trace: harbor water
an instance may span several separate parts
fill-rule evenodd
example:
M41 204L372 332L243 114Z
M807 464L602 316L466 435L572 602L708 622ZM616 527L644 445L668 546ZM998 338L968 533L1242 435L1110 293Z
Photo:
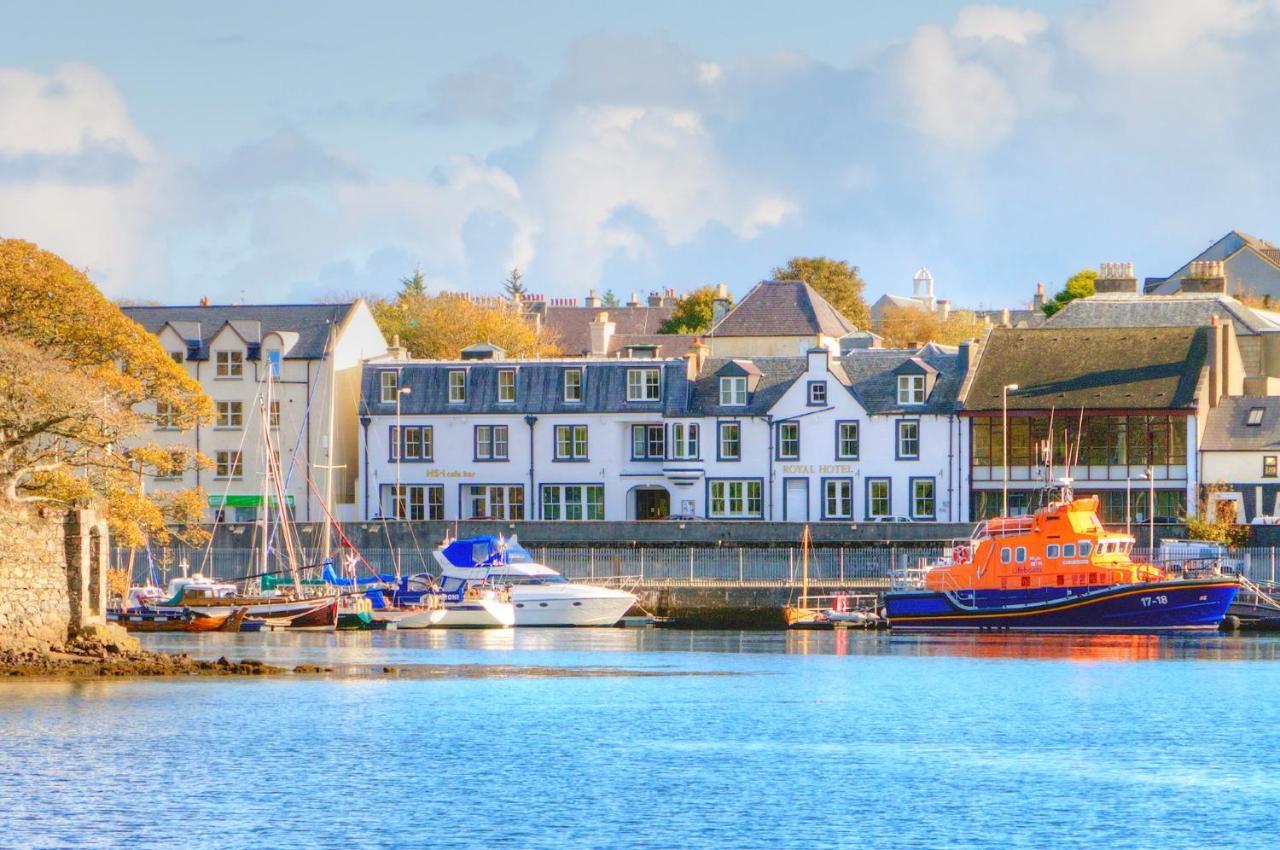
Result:
M1280 795L1280 640L1267 637L905 635L888 633L687 632L645 629L551 629L477 632L152 635L148 647L209 657L254 658L281 665L320 663L351 675L182 680L0 681L0 844L7 847L402 848L937 847L1256 847L1271 844ZM457 677L412 675L419 665L460 665Z

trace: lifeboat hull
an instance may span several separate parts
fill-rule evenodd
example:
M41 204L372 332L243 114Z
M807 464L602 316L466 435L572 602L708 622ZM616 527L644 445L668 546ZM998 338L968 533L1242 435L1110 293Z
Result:
M885 595L885 609L890 628L901 631L942 631L965 630L1132 633L1217 630L1240 587L1236 581L1219 577L1212 579L1192 579L1086 588L1049 588L1033 590L988 590L952 592L924 591L893 591Z

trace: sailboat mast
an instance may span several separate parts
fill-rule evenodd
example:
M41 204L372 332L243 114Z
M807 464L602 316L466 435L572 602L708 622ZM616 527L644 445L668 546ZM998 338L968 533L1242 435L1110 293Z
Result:
M803 527L802 540L802 600L808 597L809 593L809 558L810 532L807 524ZM801 605L807 604L803 600Z
M268 546L270 537L269 502L271 468L269 429L269 416L271 400L271 389L270 370L269 365L266 371L264 392L259 395L260 415L260 424L263 440L263 473L262 496L259 513L261 529L261 544L258 573L264 578L268 570Z

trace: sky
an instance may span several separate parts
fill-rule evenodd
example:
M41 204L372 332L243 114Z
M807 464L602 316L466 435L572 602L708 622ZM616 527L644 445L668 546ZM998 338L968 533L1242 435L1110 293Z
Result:
M967 307L1021 306L1041 280L1052 290L1077 269L1108 261L1134 261L1139 276L1165 276L1232 228L1280 242L1280 169L1273 149L1280 132L1280 0L1112 0L1010 4L790 2L361 2L43 2L7 2L0 37L0 237L29 239L83 268L112 297L172 302L279 302L394 292L402 278L420 267L433 290L493 293L515 265L532 291L559 297L611 290L621 296L725 282L739 296L792 256L826 255L859 265L870 295L908 293L917 267L930 268L940 296Z

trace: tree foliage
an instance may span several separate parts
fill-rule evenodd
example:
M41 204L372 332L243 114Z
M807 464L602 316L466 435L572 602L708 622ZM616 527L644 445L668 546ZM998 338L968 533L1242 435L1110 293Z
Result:
M603 294L601 303L604 307L612 309L622 307L621 303L617 295L612 289L609 289Z
M886 307L876 325L875 332L884 338L885 347L900 348L930 342L952 345L980 336L986 330L986 323L971 311L952 310L944 320L938 313L921 308L892 305Z
M559 353L557 342L545 328L540 334L518 309L508 306L484 306L457 294L421 295L402 293L394 300L374 300L370 305L384 335L390 339L396 335L414 358L451 359L459 357L462 349L473 344L487 342L501 347L512 357L554 356Z
M857 327L865 329L870 326L870 312L864 297L865 282L860 276L859 268L841 260L835 260L824 257L792 257L786 265L772 269L772 278L778 280L801 280L809 284L846 318Z
M54 255L22 240L0 240L0 486L6 499L74 504L105 499L106 514L120 543L138 546L144 539L167 540L169 523L187 526L192 540L204 505L199 491L176 494L144 493L145 477L181 470L205 462L191 451L161 447L140 439L158 419L157 405L167 406L166 421L186 429L211 416L212 403L186 371L172 360L155 337L123 314L85 276Z
M1215 483L1204 488L1197 517L1186 517L1187 534L1190 539L1214 542L1231 547L1247 546L1250 535L1250 526L1237 524L1237 505L1232 501L1212 498L1217 494L1228 492L1232 489L1224 483Z
M420 267L416 267L412 275L401 279L401 287L400 294L407 296L425 296L428 294L425 276Z
M513 299L521 298L529 293L523 282L523 276L518 267L514 267L511 271L509 277L504 280L503 285L504 290L509 297Z
M696 289L679 298L673 313L658 329L660 334L694 334L703 333L710 329L713 317L716 287L708 285Z
M1052 316L1070 302L1078 298L1088 297L1095 294L1095 282L1098 276L1098 272L1090 268L1085 268L1077 272L1068 279L1061 290L1054 295L1042 308L1046 316Z

